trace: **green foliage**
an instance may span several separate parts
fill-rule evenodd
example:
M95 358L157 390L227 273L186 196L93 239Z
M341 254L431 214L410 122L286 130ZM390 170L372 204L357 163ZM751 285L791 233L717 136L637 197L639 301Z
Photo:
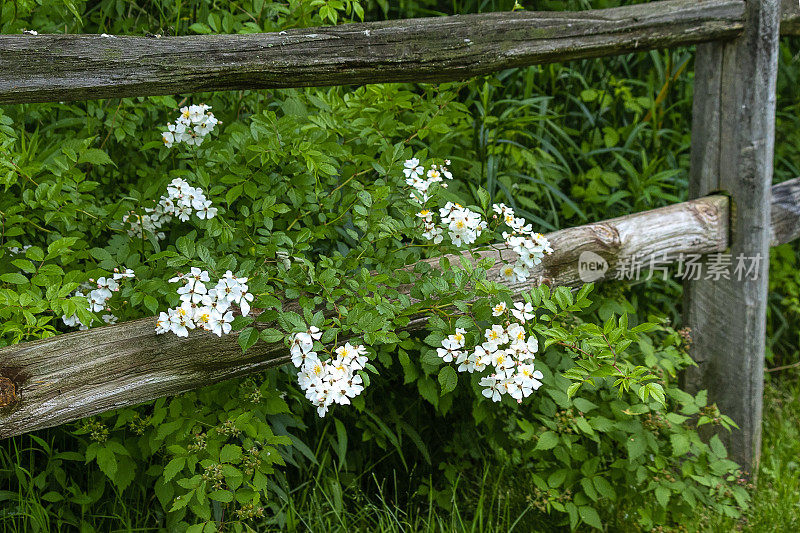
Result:
M510 487L521 487L532 509L549 515L550 524L578 528L588 526L602 528L604 523L626 524L647 530L659 524L684 523L698 508L738 518L750 495L739 483L740 474L716 435L708 442L702 439L697 429L710 422L731 429L733 422L707 403L705 391L692 397L677 386L677 373L691 363L681 336L660 320L628 326L628 314L616 315L621 311L632 312L630 305L603 298L591 303L583 289L572 304L566 291L550 300L546 286L534 290L533 301L541 300L544 309L552 308L533 328L547 339L547 349L536 358L543 375L543 386L522 410L506 396L501 406L474 400L472 413L481 447L495 465L509 464L514 474L506 481ZM448 450L463 461L469 461L474 449L460 450L456 447ZM431 487L432 492L447 506L448 491ZM596 352L592 357L575 360L580 350ZM446 405L464 404L464 396L457 397ZM439 468L455 468L451 462ZM437 406L442 410L444 395ZM564 315L564 308L575 311ZM626 368L614 368L617 362Z

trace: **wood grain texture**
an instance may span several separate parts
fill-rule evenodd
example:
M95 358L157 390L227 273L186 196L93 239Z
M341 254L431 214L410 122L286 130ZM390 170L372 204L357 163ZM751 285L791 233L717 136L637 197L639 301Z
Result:
M61 335L47 339L0 348L0 375L15 382L18 401L0 410L0 438L60 424L97 413L188 390L286 363L288 352L284 345L259 342L243 356L235 335L220 337L193 330L188 338L154 334L155 317ZM723 250L727 244L728 200L723 196L713 196L624 217L555 232L548 235L555 252L534 269L529 282L512 286L516 294L538 283L579 286L578 259L583 251L592 251L608 260L612 271L620 261L665 252L673 256L682 253L707 253ZM481 252L481 256L516 258L512 250ZM425 327L426 319L422 316L410 323L410 329ZM488 274L491 279L498 279L501 264L497 264Z
M780 0L747 0L746 5L746 25L742 36L730 42L698 45L695 66L695 89L693 114L690 195L697 196L724 190L731 198L731 236L729 253L735 258L740 255L762 257L754 279L729 279L688 281L684 287L685 324L693 329L691 353L699 367L686 370L685 385L691 393L707 388L710 402L716 402L722 411L733 418L741 429L731 433L719 432L732 457L751 472L756 472L760 453L769 246L770 242L770 205L774 141L779 9ZM779 207L774 211L781 220L786 211Z
M507 68L617 54L735 37L741 32L744 9L742 0L668 0L609 9L574 12L506 12L377 22L259 34L191 36L159 38L85 35L0 35L0 103L36 102L197 92L202 91L400 82L439 82L462 79Z
M800 237L800 177L772 186L771 191L772 197L771 202L770 247L789 242Z

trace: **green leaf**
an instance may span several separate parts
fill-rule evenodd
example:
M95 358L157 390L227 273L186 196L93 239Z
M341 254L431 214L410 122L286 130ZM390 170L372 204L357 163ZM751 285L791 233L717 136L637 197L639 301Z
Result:
M41 499L48 502L56 502L60 501L64 499L62 495L58 492L54 491L50 491L41 496Z
M655 497L658 502L662 507L666 508L670 497L670 493L669 489L663 486L660 486L655 489Z
M241 461L242 454L242 450L240 446L235 445L231 444L226 444L220 452L220 461L231 463L237 463Z
M117 462L116 457L113 451L106 447L101 447L97 449L96 459L100 469L109 479L113 480L117 472Z
M714 454L718 457L723 458L727 457L727 452L724 445L720 439L718 435L714 435L710 440L709 444Z
M273 343L280 342L285 336L285 334L276 329L272 328L269 328L261 331L260 336L261 340L268 343Z
M200 22L197 22L189 26L189 30L190 30L196 33L203 34L209 34L213 33L210 27L204 23Z
M239 344L241 347L243 353L257 342L259 338L259 332L253 327L247 327L240 332L238 339Z
M636 433L627 438L627 447L629 455L629 460L633 461L634 460L644 454L646 447L646 440L644 436L640 433Z
M25 253L26 257L34 261L42 261L44 258L44 252L40 247L36 246L32 246L27 249Z
M208 494L209 499L225 503L229 503L233 501L233 493L229 491L225 490L216 490Z
M195 237L192 233L188 235L185 235L177 239L176 244L178 251L186 257L192 259L195 255L196 248L195 243Z
M573 405L580 411L584 413L590 412L592 410L598 407L597 405L590 401L583 398L574 398L573 401Z
M239 184L229 189L225 196L227 204L230 206L238 197L240 197L243 191L243 185Z
M51 243L48 247L47 252L48 250L47 257L48 259L56 256L60 254L63 250L67 249L76 243L78 239L77 237L63 237Z
M425 378L418 380L417 384L420 395L425 399L431 403L434 407L438 407L438 402L439 396L436 384L431 378L426 376Z
M163 473L164 481L168 482L179 472L185 467L186 457L175 457L167 463L164 469Z
M79 23L82 23L82 20L80 14L73 1L74 0L63 0L64 5L65 5L70 12L75 16Z
M458 377L456 371L449 365L444 367L439 371L438 380L441 387L441 394L444 395L454 390L458 381Z
M481 206L485 212L488 209L490 198L489 192L481 187L479 187L477 191L477 195L481 205Z
M540 435L535 448L537 450L549 450L555 447L559 442L559 438L558 434L552 431L547 431Z
M690 448L690 441L686 435L677 433L670 434L670 439L673 451L672 455L676 457L686 454Z
M559 469L552 473L548 478L548 485L553 488L555 488L563 484L566 479L568 471L565 469Z
M604 478L600 476L596 476L593 478L593 483L597 491L601 496L612 500L616 500L616 495L615 491L610 483Z
M77 163L90 163L96 165L114 164L113 162L106 152L102 150L94 148L90 148L83 152L80 157Z
M596 510L592 507L588 506L581 506L578 508L580 517L586 524L598 529L602 529L602 523L600 519L599 515Z
M158 301L152 296L148 294L144 296L143 301L144 306L152 313L155 314L158 308Z
M194 489L183 495L176 497L170 510L170 512L174 512L187 506L191 500L195 492Z
M28 283L29 279L25 277L25 276L21 274L16 272L8 273L0 275L0 279L2 281L19 285Z

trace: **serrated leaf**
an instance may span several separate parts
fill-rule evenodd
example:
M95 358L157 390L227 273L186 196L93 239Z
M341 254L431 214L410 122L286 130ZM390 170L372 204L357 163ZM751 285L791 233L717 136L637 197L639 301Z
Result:
M90 163L96 165L114 164L112 160L105 151L94 148L90 148L83 152L79 158L78 163Z
M430 377L426 377L417 381L417 385L420 395L435 407L438 407L439 394L435 382Z
M685 454L689 451L690 447L690 442L687 436L679 433L674 433L670 435L670 439L673 451L672 455L676 457L681 456Z
M453 391L458 383L458 376L454 368L448 365L443 367L439 372L438 379L441 389L441 394L444 395Z
M100 469L108 478L113 480L117 472L117 462L116 457L113 451L106 447L101 447L97 449L96 458L97 463Z
M273 343L280 342L285 336L285 334L278 330L273 328L269 328L261 331L260 335L260 339L268 343Z
M242 330L239 335L238 340L240 346L241 346L243 353L257 342L259 338L259 331L252 327L249 327Z
M225 503L230 503L233 499L233 495L230 491L224 490L216 490L208 494L209 499Z
M602 529L602 523L600 519L599 515L596 510L592 507L588 506L580 506L578 509L581 520L587 524L598 529Z
M231 444L227 444L220 450L220 461L231 463L237 463L241 461L242 453L242 448L239 446Z
M724 445L720 439L718 435L714 435L709 442L711 449L716 456L722 458L727 457L727 451Z
M670 495L670 491L666 487L660 486L655 489L655 497L658 502L662 507L666 508L669 501Z
M637 433L632 435L627 438L626 446L629 454L629 460L633 461L642 455L643 455L646 449L646 441L643 435Z
M536 450L549 450L553 448L558 444L559 440L559 435L552 431L546 431L539 436L535 449Z
M175 475L183 469L186 461L186 457L175 457L167 463L164 469L163 473L164 481L168 482L175 477Z

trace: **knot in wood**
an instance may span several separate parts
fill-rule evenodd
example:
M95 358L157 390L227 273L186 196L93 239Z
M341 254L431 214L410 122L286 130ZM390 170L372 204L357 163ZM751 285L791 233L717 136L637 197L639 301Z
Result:
M620 235L617 228L609 224L597 223L589 226L592 233L594 241L606 249L611 249L613 250L619 248L621 244Z
M10 379L0 375L0 408L7 407L17 402L19 398L18 399L16 384Z
M706 202L699 202L690 203L691 212L703 223L707 225L710 224L714 224L720 219L720 213L717 205Z

